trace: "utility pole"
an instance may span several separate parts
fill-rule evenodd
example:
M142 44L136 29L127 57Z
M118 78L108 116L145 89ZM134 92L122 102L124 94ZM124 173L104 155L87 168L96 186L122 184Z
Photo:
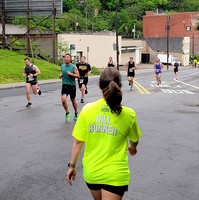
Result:
M119 71L119 54L118 39L118 0L116 0L116 50L117 64L117 68Z
M5 9L4 0L2 0L2 14L1 18L2 24L2 33L3 45L3 49L7 48L6 47L5 32Z
M53 15L52 20L52 27L53 25L52 30L53 28L52 32L53 31L52 35L53 45L53 60L52 60L54 64L55 62L55 42L56 38L55 29L55 19L56 13L55 4L55 0L52 0L53 9L52 12Z
M27 55L29 58L30 44L30 35L29 31L30 31L29 25L30 15L30 0L27 0Z
M168 14L167 19L167 24L166 28L167 36L167 71L169 68L169 62L168 64L169 60L169 34L170 26L169 25L170 17Z
M194 44L195 46L194 41L194 33L192 36L192 51L193 61L194 59Z
M86 33L87 31L87 17L88 19L87 14L87 5L86 8Z

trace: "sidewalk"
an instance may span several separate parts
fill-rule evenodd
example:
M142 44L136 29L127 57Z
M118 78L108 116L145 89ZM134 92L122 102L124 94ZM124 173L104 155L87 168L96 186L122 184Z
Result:
M136 74L144 73L149 72L153 72L153 64L141 64L139 65L138 66L138 71L137 69ZM23 87L25 87L25 82L18 82L16 83L0 84L0 90L7 89ZM61 84L61 80L59 79L52 79L48 80L40 80L38 81L39 85L55 83L59 83L60 82ZM123 66L121 67L120 68L120 72L122 75L126 75L125 67ZM99 75L95 75L93 76L89 76L89 79L95 78L99 77ZM104 69L100 69L101 72Z

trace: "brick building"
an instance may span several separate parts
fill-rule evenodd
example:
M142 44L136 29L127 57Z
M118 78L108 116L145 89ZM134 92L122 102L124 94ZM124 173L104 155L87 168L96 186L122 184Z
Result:
M166 28L168 24L169 30L169 46L172 46L172 45L175 41L176 40L183 40L182 38L186 37L190 37L190 41L189 54L194 55L192 54L197 55L197 52L199 52L199 31L193 30L195 29L197 24L195 23L199 23L199 12L185 12L177 13L161 14L155 13L152 11L147 11L145 16L143 16L143 36L146 40L149 39L151 40L160 38L159 43L162 38L162 46L166 47L165 46L165 42L167 35L167 30ZM176 49L174 45L173 45L173 48L168 49L170 53L175 52L176 52ZM161 48L163 49L159 49L159 53L160 52L164 52L165 54L165 48ZM175 43L180 44L177 48L179 49L180 46L183 47L183 41L181 44L177 42ZM183 49L182 51L182 55L184 53ZM150 43L148 43L149 45L150 47ZM158 50L154 50L158 52Z

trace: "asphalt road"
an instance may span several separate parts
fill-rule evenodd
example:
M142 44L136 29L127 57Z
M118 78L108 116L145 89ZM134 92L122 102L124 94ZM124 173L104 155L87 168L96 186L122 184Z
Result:
M184 68L180 69L178 81L174 79L173 71L163 71L162 78L162 84L158 87L155 82L155 78L153 73L148 73L137 74L136 79L136 84L131 92L126 79L125 73L123 73L123 99L122 104L131 107L136 111L138 123L142 132L143 136L140 141L137 155L133 157L129 157L129 163L131 174L131 180L129 186L129 190L124 196L124 200L199 200L199 175L198 177L199 168L199 69L191 68ZM31 96L33 104L32 108L25 108L26 103L25 88L19 88L0 91L0 200L88 200L92 199L90 193L85 184L82 175L82 167L81 163L82 153L77 164L77 177L72 187L66 182L65 177L67 170L67 164L70 159L71 150L73 141L71 134L75 123L72 119L67 123L63 122L65 114L60 101L60 83L41 85L43 93L41 96ZM91 102L101 98L101 92L98 88L98 77L90 78L88 88L89 92L85 99L86 102ZM77 91L78 109L80 113L83 104L80 104L80 92ZM72 113L71 118L73 118L73 109L69 101L69 108Z

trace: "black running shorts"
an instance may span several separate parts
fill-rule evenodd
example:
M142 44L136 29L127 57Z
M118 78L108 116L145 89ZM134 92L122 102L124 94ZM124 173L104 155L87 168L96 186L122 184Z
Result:
M119 195L119 196L123 196L126 191L128 191L128 185L122 186L114 186L110 185L98 184L90 184L86 183L89 189L92 190L99 190L103 189L112 193Z
M128 70L127 77L135 77L135 71L133 69L132 72L129 72Z
M127 77L134 77L135 76L135 72L129 72L127 75Z
M70 95L71 99L75 99L76 95L76 86L74 85L67 85L63 84L62 86L61 95L66 95L66 96Z
M32 85L36 85L38 82L33 81L31 82L27 82L29 81L25 82L28 83Z
M174 73L177 73L178 72L178 68L174 68Z
M83 83L85 86L86 86L88 82L88 77L80 77L78 80L79 88L83 87L82 86Z

